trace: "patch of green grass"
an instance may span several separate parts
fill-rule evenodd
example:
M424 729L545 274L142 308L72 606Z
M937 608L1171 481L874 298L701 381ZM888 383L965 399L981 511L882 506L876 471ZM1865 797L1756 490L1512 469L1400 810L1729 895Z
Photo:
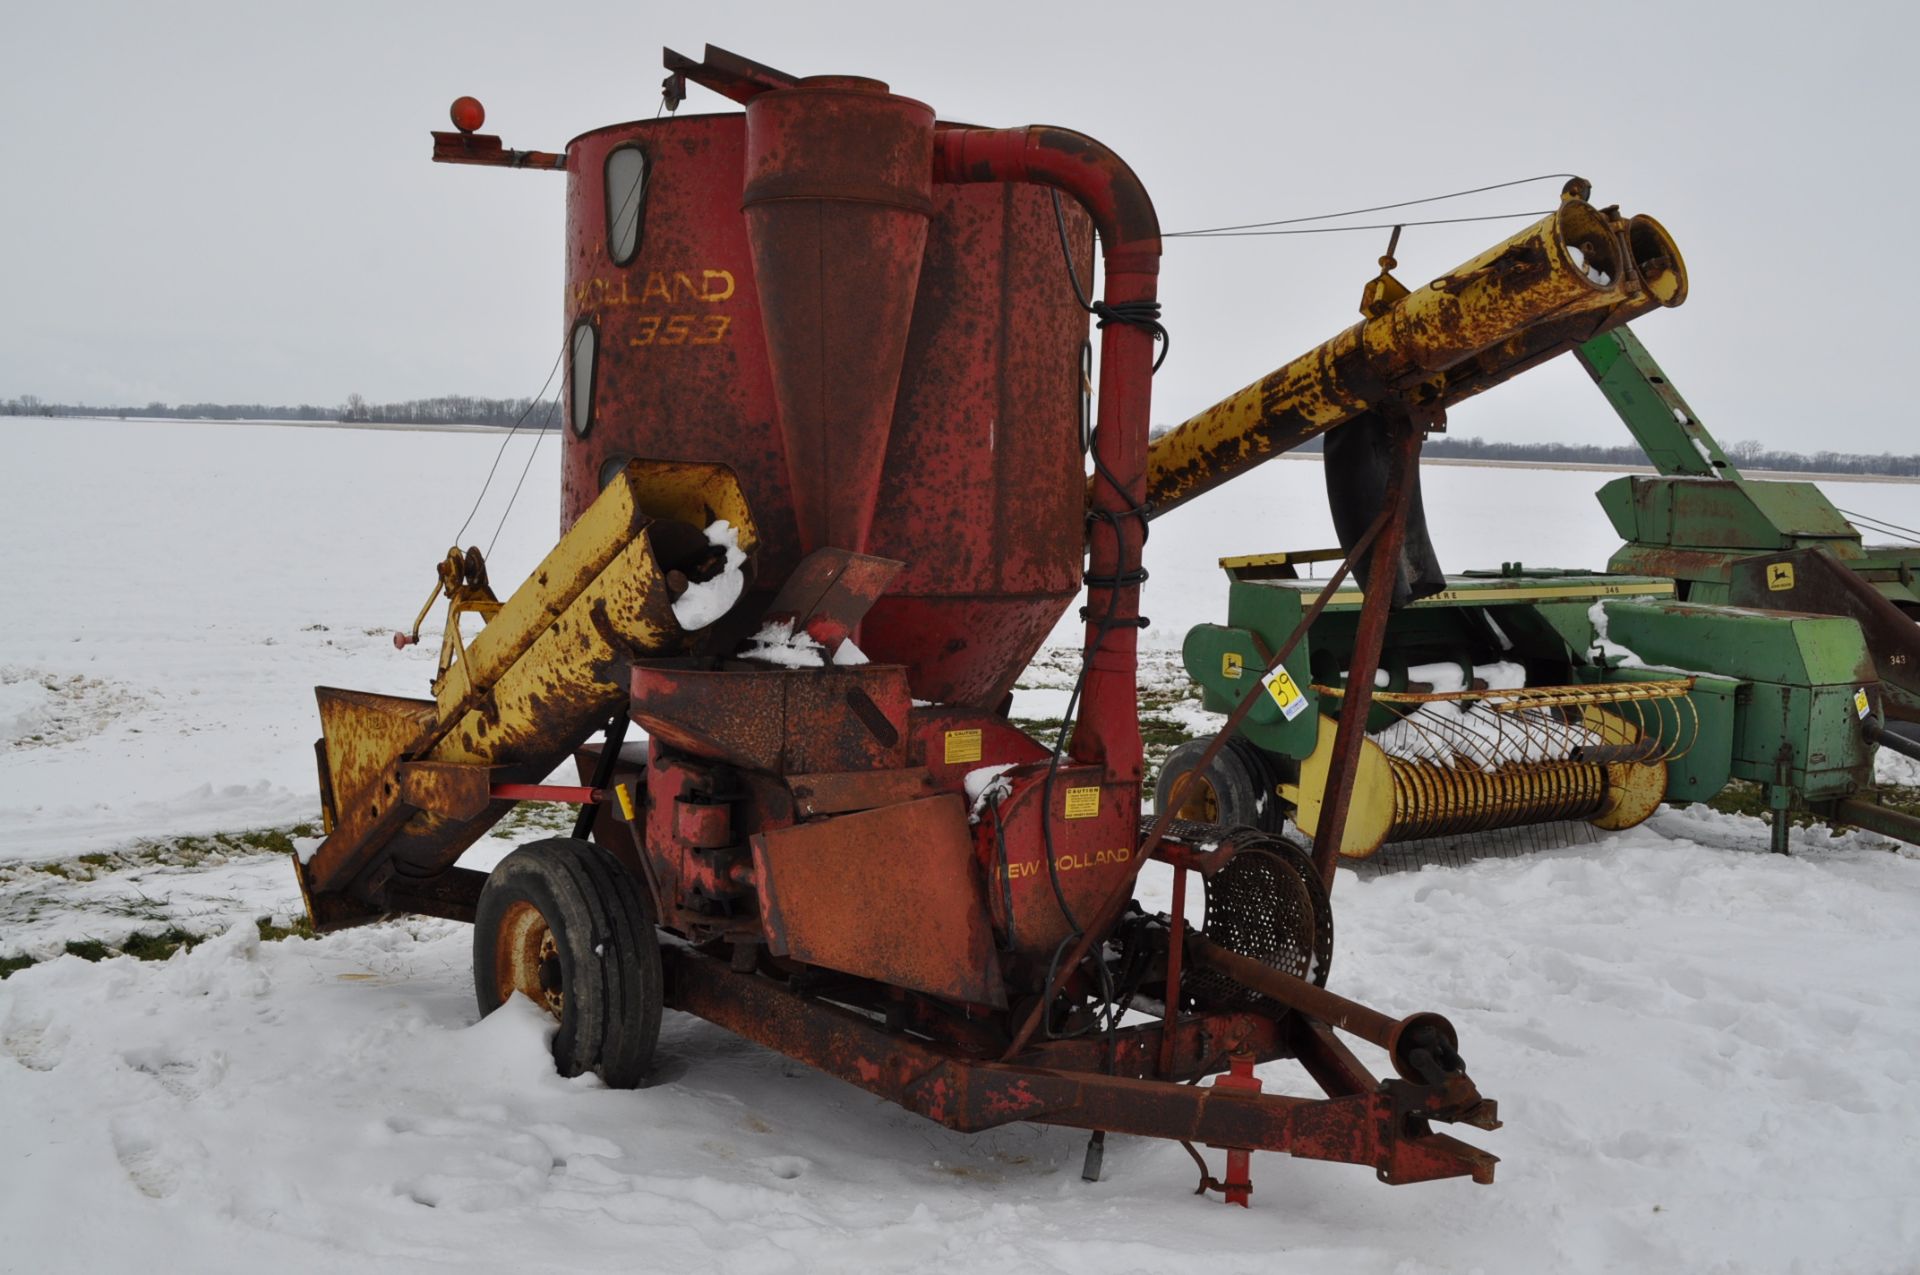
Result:
M236 839L243 845L262 852L290 855L294 852L293 840L289 832L276 828L256 830L234 834Z
M1058 735L1064 719L1056 717L1049 718L1010 718L1010 723L1031 737L1041 741L1050 747Z
M276 924L270 916L257 917L256 924L260 939L269 942L281 941L291 938L311 939L315 937L310 920L304 916L295 917L290 924L285 926Z
M68 941L64 948L65 953L90 962L96 962L106 959L112 954L106 945L98 940L86 939Z
M35 958L24 954L16 957L0 957L0 982L10 975L37 963Z
M1743 780L1731 780L1727 787L1703 804L1722 813L1750 816L1770 820L1771 813L1764 786ZM1822 822L1797 801L1788 811L1789 823L1795 827L1809 827Z
M202 941L202 937L175 926L170 926L158 934L136 933L128 937L120 946L123 954L147 961L165 960L182 948L190 949Z
M573 826L580 808L569 803L523 801L517 804L495 827L494 834L516 839L526 833L569 832Z
M1704 803L1710 808L1723 813L1769 818L1771 812L1763 785L1742 780L1733 780L1718 794ZM1867 795L1890 809L1920 816L1920 789L1888 785ZM1796 827L1824 826L1826 822L1797 800L1787 813L1790 824Z
M1171 749L1193 738L1186 727L1167 718L1156 716L1144 716L1139 719L1143 743L1149 748L1157 747Z
M32 865L31 870L63 879L81 881L94 879L103 873L157 866L198 867L207 860L293 854L295 840L320 835L320 827L316 821L303 821L292 825L204 835L192 834L142 840L116 851L84 854L68 860ZM0 880L11 879L11 872L29 870L25 865L19 869L0 867Z
M1877 800L1889 808L1920 816L1920 788L1905 787L1896 785L1887 785L1880 788L1876 794Z
M1143 710L1162 710L1186 702L1199 703L1198 689L1188 686L1169 687L1142 685L1138 693L1138 701Z

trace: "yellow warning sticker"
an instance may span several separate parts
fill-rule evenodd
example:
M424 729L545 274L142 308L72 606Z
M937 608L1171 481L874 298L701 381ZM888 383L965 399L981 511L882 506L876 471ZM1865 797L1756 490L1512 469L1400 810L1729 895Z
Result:
M957 730L949 730L944 733L944 761L948 765L979 761L982 756L982 731L977 728Z
M1864 688L1858 688L1855 693L1853 700L1855 710L1858 717L1864 719L1870 715L1871 707L1868 695Z
M1064 816L1068 819L1079 819L1095 817L1099 814L1100 790L1098 786L1085 787L1067 788L1065 796Z
M1794 565L1789 562L1776 562L1768 565L1767 572L1767 584L1770 591L1785 591L1794 589L1795 579Z
M1279 666L1263 678L1262 683L1268 694L1288 722L1298 717L1307 708L1307 700L1284 666Z
M1243 656L1239 653L1230 651L1222 654L1221 663L1221 671L1224 678L1236 681L1242 677L1244 668Z

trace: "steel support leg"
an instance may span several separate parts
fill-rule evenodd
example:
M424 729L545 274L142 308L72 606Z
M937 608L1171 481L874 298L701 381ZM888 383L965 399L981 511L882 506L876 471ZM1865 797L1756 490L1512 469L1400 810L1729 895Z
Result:
M1417 465L1423 431L1402 413L1386 416L1396 434L1384 505L1388 515L1386 524L1372 546L1359 625L1349 663L1349 675L1326 782L1323 811L1314 839L1313 862L1329 891L1332 887L1339 848L1343 839L1383 642L1405 531L1414 471Z

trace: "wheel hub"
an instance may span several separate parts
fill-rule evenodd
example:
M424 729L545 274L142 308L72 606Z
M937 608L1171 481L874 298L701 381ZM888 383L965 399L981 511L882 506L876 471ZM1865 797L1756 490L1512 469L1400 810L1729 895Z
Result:
M558 1017L564 1009L564 985L563 966L552 928L538 909L531 903L517 900L508 908L497 933L494 962L496 981L503 1003L517 990Z
M1219 818L1219 806L1218 797L1213 784L1204 775L1194 774L1187 778L1182 802L1175 812L1176 817L1202 823L1216 823Z

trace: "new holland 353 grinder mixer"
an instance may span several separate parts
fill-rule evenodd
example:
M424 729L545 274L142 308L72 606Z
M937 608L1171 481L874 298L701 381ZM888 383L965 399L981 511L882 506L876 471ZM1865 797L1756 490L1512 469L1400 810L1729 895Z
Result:
M745 111L614 125L577 136L561 154L507 150L462 98L434 159L567 173L566 416L561 540L520 589L497 600L478 551L450 552L439 573L451 610L431 701L320 689L324 842L298 870L313 922L324 930L410 911L474 921L476 987L483 1012L519 991L555 1012L557 1065L625 1087L645 1082L663 1006L692 1013L959 1130L1030 1120L1088 1129L1129 1133L1227 1148L1226 1198L1246 1203L1250 1150L1367 1165L1385 1182L1492 1176L1495 1158L1432 1129L1434 1122L1498 1125L1462 1066L1454 1028L1433 1013L1393 1018L1329 992L1331 858L1269 834L1141 816L1142 748L1135 689L1161 235L1146 190L1116 154L1078 132L957 126L868 78L796 78L710 47L701 62L667 53L669 105L694 82L745 105ZM1183 470L1191 487L1335 425L1380 439L1352 555L1382 579L1401 577L1418 444L1449 378L1495 380L1649 306L1677 301L1678 258L1657 227L1568 199L1555 214L1424 289L1380 296L1377 315L1290 368L1273 391L1299 408L1291 442L1256 412ZM1087 650L1069 736L1037 742L1007 720L1009 688L1083 587ZM576 835L523 845L485 875L455 863L518 800L579 801ZM1326 1097L1263 1093L1255 1063L1294 1057ZM1143 912L1132 887L1149 859L1173 867L1172 914ZM1087 421L1088 313L1101 321L1097 419ZM1378 1081L1334 1030L1385 1049L1396 1077ZM1105 262L1104 298L1082 303L1096 236ZM1357 668L1396 590L1376 589ZM1183 919L1191 873L1204 888L1204 926ZM1348 728L1364 723L1370 672L1348 703ZM542 783L572 755L580 786Z

